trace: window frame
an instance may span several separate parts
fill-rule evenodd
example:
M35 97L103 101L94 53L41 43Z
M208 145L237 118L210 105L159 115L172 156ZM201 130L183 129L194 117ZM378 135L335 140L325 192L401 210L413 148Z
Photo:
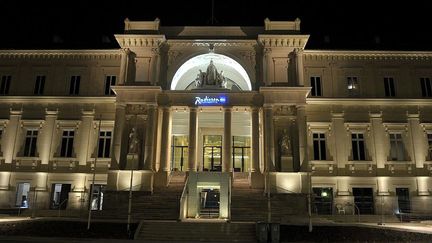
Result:
M311 92L311 96L314 97L319 97L323 96L322 87L321 76L310 76L310 86L312 87Z

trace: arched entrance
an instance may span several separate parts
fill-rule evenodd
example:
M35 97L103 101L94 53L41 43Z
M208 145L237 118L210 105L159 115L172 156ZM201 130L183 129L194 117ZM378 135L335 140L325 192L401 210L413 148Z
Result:
M235 60L227 56L214 53L209 53L207 54L199 55L192 58L187 61L178 69L173 78L170 89L173 90L192 90L195 86L195 80L201 69L204 72L212 60L213 62L219 72L223 70L223 74L227 80L227 88L234 91L248 91L252 90L252 87L250 79L245 69Z

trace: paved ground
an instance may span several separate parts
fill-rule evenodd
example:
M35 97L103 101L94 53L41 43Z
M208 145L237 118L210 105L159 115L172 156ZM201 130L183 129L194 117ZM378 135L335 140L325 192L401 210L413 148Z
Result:
M311 235L308 231L307 218L302 220L296 221L298 225L282 225L280 238L282 242L291 242L295 241L310 242L379 242L383 241L390 242L432 242L432 222L415 223L411 222L393 223L385 223L383 226L376 223L337 223L327 220L313 218L313 231ZM125 232L125 222L116 220L96 220L92 226L92 232L86 230L86 222L82 219L50 218L42 218L35 219L20 217L0 217L0 242L65 242L102 242L107 243L114 242L131 242ZM51 233L45 229L52 229ZM102 237L112 239L98 239Z

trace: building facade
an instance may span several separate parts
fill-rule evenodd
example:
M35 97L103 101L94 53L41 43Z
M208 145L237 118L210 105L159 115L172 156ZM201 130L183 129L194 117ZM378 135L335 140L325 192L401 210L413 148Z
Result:
M216 212L217 217L230 219L234 188L240 182L250 189L277 194L313 195L313 212L320 214L334 214L356 210L361 214L432 213L432 83L432 52L305 50L309 36L300 33L300 21L264 21L264 27L163 27L156 21L125 21L125 32L115 36L121 48L108 50L0 50L0 123L0 208L29 208L34 210L65 209L73 211L99 210L116 204L112 196L131 189L135 192L151 192L168 187L179 177L182 182L182 196L178 203L181 218L200 217L207 211Z

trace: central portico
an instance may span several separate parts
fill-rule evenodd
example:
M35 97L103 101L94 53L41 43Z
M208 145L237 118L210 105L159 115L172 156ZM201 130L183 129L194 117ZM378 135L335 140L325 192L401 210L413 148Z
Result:
M291 34L276 36L269 34L259 34L257 39L246 39L244 30L230 27L185 27L174 36L154 34L159 30L158 22L133 22L126 20L126 33L116 37L123 50L122 67L120 78L123 82L113 88L116 94L116 116L113 144L112 162L108 176L108 191L120 191L130 187L130 180L134 191L152 191L156 188L169 188L172 181L182 174L186 180L182 196L182 206L188 209L185 217L198 217L208 211L218 210L218 218L229 218L230 200L232 182L242 181L250 188L272 190L269 186L270 172L291 172L297 188L301 175L296 174L304 164L306 124L304 105L310 88L303 87L302 81L301 55L308 36ZM266 27L271 34L273 29L297 32L294 22L276 22ZM131 131L136 132L137 150L132 154L129 150ZM215 37L216 29L224 29L233 36L228 39Z

